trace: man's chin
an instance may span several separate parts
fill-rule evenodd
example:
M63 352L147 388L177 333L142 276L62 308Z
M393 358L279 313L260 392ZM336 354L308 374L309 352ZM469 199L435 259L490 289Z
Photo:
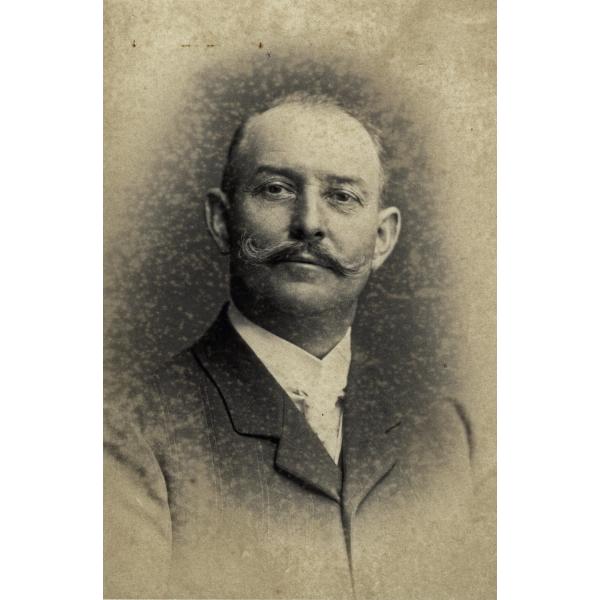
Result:
M366 281L362 279L347 279L339 276L329 269L311 265L307 268L278 265L274 268L259 268L245 276L234 276L231 281L233 297L237 297L240 304L255 306L261 310L270 310L291 315L308 317L338 310L344 310L354 305Z
M291 314L309 316L329 311L339 306L342 299L339 294L334 293L332 290L328 290L322 285L310 282L299 281L297 282L280 283L274 291L273 289L268 301L276 310Z

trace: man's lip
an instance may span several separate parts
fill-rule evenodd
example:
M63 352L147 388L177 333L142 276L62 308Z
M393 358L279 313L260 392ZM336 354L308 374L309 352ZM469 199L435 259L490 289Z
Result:
M288 257L279 262L287 262L305 264L317 266L325 268L329 268L323 262L313 257L309 256L299 255L300 256Z

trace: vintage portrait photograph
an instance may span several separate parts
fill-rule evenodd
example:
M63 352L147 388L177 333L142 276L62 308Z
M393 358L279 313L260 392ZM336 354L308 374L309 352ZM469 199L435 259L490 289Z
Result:
M119 0L42 2L3 3L0 12L2 59L1 329L2 573L0 597L14 600L594 600L600 597L597 556L600 525L598 375L600 324L598 140L600 136L599 16L595 3L497 2L493 0Z
M496 5L488 0L299 1L105 0L104 13L104 598L484 600L496 598Z

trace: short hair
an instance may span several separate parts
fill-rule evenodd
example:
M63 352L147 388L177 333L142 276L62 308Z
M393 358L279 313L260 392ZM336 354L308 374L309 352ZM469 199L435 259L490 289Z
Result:
M381 132L368 116L356 109L345 106L334 97L324 94L315 94L303 92L295 92L278 98L270 103L262 110L253 113L247 116L236 129L234 133L228 149L226 161L221 180L221 189L230 199L234 198L238 183L239 171L237 163L241 144L244 138L248 124L253 118L279 106L290 105L298 105L308 107L320 107L337 109L359 122L367 132L375 147L380 166L380 202L383 202L383 191L387 180Z

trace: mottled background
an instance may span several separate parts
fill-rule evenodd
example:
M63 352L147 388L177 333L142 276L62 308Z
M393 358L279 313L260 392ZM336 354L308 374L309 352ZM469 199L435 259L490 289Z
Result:
M105 2L105 345L107 393L111 403L120 399L117 384L155 368L167 357L194 342L211 322L227 295L226 265L204 229L203 206L206 189L219 183L228 142L240 119L272 98L300 89L334 93L344 100L367 107L382 129L391 175L387 199L402 208L403 228L398 249L366 289L354 331L355 347L387 361L391 376L413 394L452 394L464 402L473 422L481 469L493 463L495 441L495 3L486 1L325 2L247 1L112 2Z

